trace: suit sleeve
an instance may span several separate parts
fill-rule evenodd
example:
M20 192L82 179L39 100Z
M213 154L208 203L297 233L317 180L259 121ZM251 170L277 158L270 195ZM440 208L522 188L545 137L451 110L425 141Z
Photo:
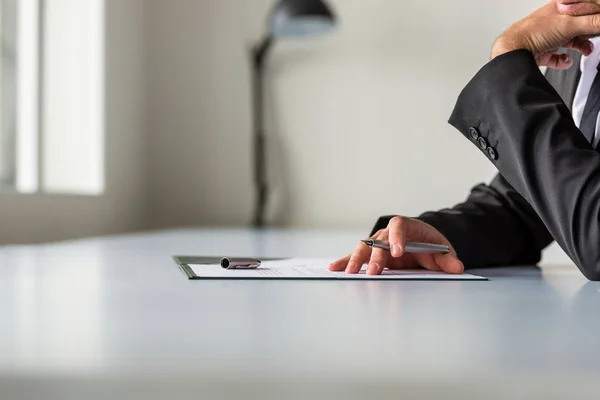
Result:
M524 50L517 50L496 58L483 67L467 85L460 95L450 118L449 122L479 149L495 166L508 183L529 203L551 235L589 280L600 280L600 153L596 152L576 126L569 110L559 95L541 73L532 54ZM476 130L486 142L486 146L471 138Z
M517 191L498 173L490 185L480 184L474 187L465 201L450 208L425 213L416 218L433 226L449 240L466 268L497 266L534 265L540 261L542 250L550 244L553 240L547 229L533 209ZM386 227L393 215L380 217L370 235Z

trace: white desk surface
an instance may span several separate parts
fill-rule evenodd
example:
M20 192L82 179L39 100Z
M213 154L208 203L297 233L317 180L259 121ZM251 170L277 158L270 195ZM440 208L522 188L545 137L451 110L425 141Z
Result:
M284 398L398 398L411 394L434 398L515 398L516 393L527 395L521 398L593 398L591 390L600 387L600 284L587 282L574 266L534 267L476 270L472 272L492 278L487 282L426 282L188 281L172 260L173 255L224 255L338 257L352 251L363 232L274 231L259 233L241 230L175 230L83 240L45 245L0 247L0 398L158 398Z

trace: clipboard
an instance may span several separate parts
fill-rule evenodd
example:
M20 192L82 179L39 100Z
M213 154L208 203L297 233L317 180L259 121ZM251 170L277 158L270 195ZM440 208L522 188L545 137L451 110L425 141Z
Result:
M339 281L343 280L384 281L489 281L486 277L473 275L466 273L459 275L451 275L440 272L417 269L403 270L388 270L380 275L367 275L364 270L357 274L346 274L342 272L331 272L323 268L324 261L318 259L284 258L261 258L262 267L251 271L247 270L231 271L225 272L220 264L223 257L211 256L174 256L173 258L179 268L189 280L271 280L275 279L282 280L330 280ZM200 276L194 271L200 271Z

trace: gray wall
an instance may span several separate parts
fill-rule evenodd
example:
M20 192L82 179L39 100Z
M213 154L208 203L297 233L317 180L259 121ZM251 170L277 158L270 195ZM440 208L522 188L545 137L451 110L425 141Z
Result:
M446 122L460 90L489 57L490 46L502 30L540 4L540 0L454 0L445 2L382 0L331 0L343 24L335 35L313 40L278 43L269 60L270 125L269 137L272 147L269 159L275 188L272 221L303 227L368 227L380 213L414 214L460 202L474 184L491 179L494 167ZM250 220L252 200L249 72L246 48L260 35L270 0L147 0L147 100L152 220L155 227L183 224L239 224Z

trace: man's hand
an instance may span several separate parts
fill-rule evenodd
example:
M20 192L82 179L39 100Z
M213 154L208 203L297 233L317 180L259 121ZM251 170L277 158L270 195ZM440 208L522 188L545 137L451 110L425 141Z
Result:
M434 271L441 271L452 274L460 274L464 272L464 266L458 258L454 249L447 239L438 231L430 225L419 220L402 217L394 217L385 229L381 230L374 235L372 239L388 241L391 248L390 252L380 249L373 249L361 242L353 253L331 264L329 268L332 271L345 271L351 274L357 274L364 264L368 263L367 273L371 275L380 275L384 269L402 269L422 267ZM451 250L449 254L428 254L404 253L405 242L421 242L448 246Z
M491 57L492 59L505 53L516 50L523 49L531 51L535 57L539 66L545 66L557 69L568 69L572 64L572 58L565 54L560 54L556 52L559 48L569 48L580 52L585 55L589 55L594 48L588 37L600 35L600 14L577 16L564 15L559 12L556 3L550 2L529 16L513 25L499 37L493 47Z

